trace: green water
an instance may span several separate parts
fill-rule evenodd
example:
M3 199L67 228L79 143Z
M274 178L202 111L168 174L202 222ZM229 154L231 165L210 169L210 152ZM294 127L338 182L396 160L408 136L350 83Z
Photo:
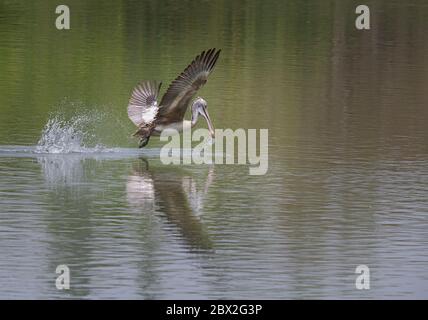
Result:
M55 29L57 1L0 1L0 298L9 298L371 298L427 298L428 271L428 41L428 4L423 1L371 1L371 30L361 31L354 28L356 1L67 1L71 12L71 30ZM142 79L163 80L165 88L199 52L212 47L223 49L219 61L206 86L198 94L208 101L210 115L216 128L269 129L269 170L265 176L250 176L247 165L163 165L159 160L160 140L154 137L144 151L136 149L137 141L129 136L135 129L127 117L126 108L131 90ZM54 154L36 153L37 144L49 119L80 119L79 131L89 152ZM371 290L355 289L355 267L362 264L370 266ZM55 268L62 263L71 268L70 290L55 289ZM65 131L55 131L61 138Z

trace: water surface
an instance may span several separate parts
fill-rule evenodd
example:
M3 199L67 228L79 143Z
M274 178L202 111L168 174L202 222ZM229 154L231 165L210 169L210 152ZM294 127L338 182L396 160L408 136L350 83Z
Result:
M371 1L372 30L358 32L354 27L356 1L184 1L118 1L111 3L96 1L68 1L71 11L71 31L57 31L54 26L56 2L0 1L0 298L113 298L117 299L212 298L428 298L428 52L428 5L422 1ZM212 47L222 48L222 54L213 75L200 93L208 102L211 117L216 128L269 128L269 170L265 176L249 176L248 165L163 165L159 159L160 141L155 137L145 150L136 149L136 141L129 136L134 129L125 112L131 88L142 79L164 80L164 89L200 51ZM71 271L71 290L61 292L55 288L56 266L66 263ZM355 267L363 263L371 268L371 290L355 289Z

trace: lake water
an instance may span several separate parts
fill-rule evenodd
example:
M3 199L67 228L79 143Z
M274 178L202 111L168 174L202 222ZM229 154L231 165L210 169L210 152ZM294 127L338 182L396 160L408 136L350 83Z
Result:
M67 0L71 13L71 30L58 31L54 25L56 1L0 1L0 298L112 298L116 299L217 298L281 299L286 298L428 298L428 18L428 3L421 1L371 1L371 30L359 31L354 28L356 1L120 1L114 2ZM131 89L142 79L164 80L164 87L183 70L196 54L211 47L222 48L220 59L206 86L198 94L206 98L215 128L269 129L269 169L265 176L249 176L248 165L165 165L158 159L162 143L156 137L142 150L130 135L135 129L125 113ZM63 264L70 268L70 290L57 290L55 284L57 266ZM356 290L357 265L367 265L370 270L370 290ZM53 147L41 148L39 141L51 143Z

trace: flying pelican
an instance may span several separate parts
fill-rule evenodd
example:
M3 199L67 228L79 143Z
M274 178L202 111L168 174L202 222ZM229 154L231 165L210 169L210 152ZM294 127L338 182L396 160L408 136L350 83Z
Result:
M169 130L170 133L189 129L197 124L199 113L206 119L211 136L214 137L214 129L207 110L207 103L203 98L197 97L192 104L192 115L191 120L184 120L184 116L190 102L197 91L205 84L217 61L221 50L216 51L215 47L199 54L185 70L172 82L158 105L157 100L162 83L154 81L142 81L133 90L128 106L128 117L139 129L132 135L140 138L139 145L140 148L146 146L151 135L160 135L163 130Z

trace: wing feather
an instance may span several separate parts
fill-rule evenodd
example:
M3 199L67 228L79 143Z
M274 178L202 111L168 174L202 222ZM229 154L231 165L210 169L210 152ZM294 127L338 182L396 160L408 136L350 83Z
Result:
M192 62L171 84L161 100L159 108L158 117L170 120L175 120L179 121L183 119L189 103L192 98L199 89L205 84L217 61L220 54L221 50L216 51L216 49L212 48L199 54Z

